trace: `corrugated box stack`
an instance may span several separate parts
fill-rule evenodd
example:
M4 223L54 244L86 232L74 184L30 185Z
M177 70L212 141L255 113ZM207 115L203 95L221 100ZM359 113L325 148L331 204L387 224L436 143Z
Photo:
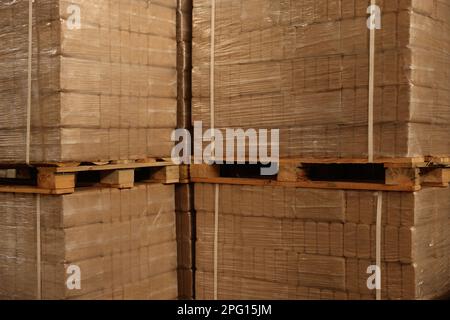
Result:
M0 228L2 236L0 240L0 299L108 299L176 299L178 295L177 288L177 250L175 224L174 186L152 185L141 185L129 190L106 189L96 188L80 190L73 194L61 196L48 196L13 194L0 194ZM67 284L70 280L71 266L78 266L81 272L81 290L70 290ZM37 219L40 219L40 236L37 235ZM40 238L40 253L36 242Z
M177 224L178 263L178 276L179 298L189 300L195 298L194 282L195 276L194 272L195 258L195 227L194 201L193 196L193 186L186 184L181 184L176 187L176 202Z
M0 32L2 36L0 88L0 161L24 163L28 152L31 162L92 161L141 159L147 157L168 157L171 151L170 133L176 126L177 99L176 0L168 1L91 1L79 0L75 1L45 0L33 4L32 47L32 85L28 86L29 0L0 3ZM31 90L31 109L27 109L28 90ZM31 126L27 125L27 116L31 117ZM27 148L27 136L31 138Z
M193 210L193 186L189 184L183 184L176 187L177 232L178 246L178 269L179 298L189 300L194 298L194 256L195 224ZM192 0L178 0L177 24L178 56L178 128L191 129L191 94L192 90L191 86L192 56ZM184 183L189 181L182 181L183 177L180 175L180 181ZM183 178L189 179L188 174ZM185 166L186 172L189 170Z
M367 288L368 268L376 264L376 198L373 192L300 189L276 187L221 185L219 193L218 256L218 283L217 290L219 299L375 299L375 291ZM431 188L415 193L388 192L383 195L382 256L382 299L421 299L438 298L450 290L449 268L450 250L450 189ZM214 299L214 286L215 186L211 184L196 184L195 204L197 213L196 292L199 299Z
M370 149L370 31L367 24L370 0L289 1L255 0L244 1L217 0L213 9L211 0L195 0L193 14L193 121L203 121L204 130L211 127L212 117L215 128L280 129L280 145L281 165L286 158L308 159L307 164L353 163L373 171L372 165L367 165L371 151L383 170L384 157L414 166L414 156L425 167L430 164L424 158L450 155L450 76L450 1L375 1L381 11L381 29L375 31L374 58L373 150ZM449 188L428 188L414 184L425 169L416 169L405 181L414 180L407 192L393 192L390 184L370 185L352 184L351 177L344 177L348 183L342 190L319 190L323 188L339 189L339 183L317 183L319 189L297 188L298 182L259 181L224 177L215 168L214 178L194 178L197 218L196 269L196 292L198 298L243 299L433 299L450 291ZM368 287L369 267L377 264L377 250L381 250L381 297ZM214 74L214 89L210 84L210 74ZM364 191L344 191L355 187ZM372 190L386 190L375 195ZM450 165L447 158L442 167ZM380 214L383 220L376 224Z
M176 173L178 168L160 159L171 154L171 133L177 122L177 50L176 27L177 1L156 0L100 1L19 0L0 2L0 70L0 164L8 170L8 182L13 186L0 187L0 299L174 299L178 298L175 187L156 182L176 182L177 176L169 176L167 172ZM158 171L155 176L136 179L152 168ZM32 33L31 57L28 50L30 29ZM31 73L31 86L27 84L29 69ZM81 280L79 289L76 279ZM34 166L20 167L30 163ZM29 181L38 185L28 185Z
M282 157L326 157L361 158L368 155L369 30L367 26L367 11L371 1L365 0L291 1L255 0L243 1L223 0L217 1L213 20L210 0L196 0L194 4L193 22L193 121L203 121L204 127L209 127L212 114L217 129L231 128L280 129L280 153ZM428 155L449 155L450 143L447 138L450 134L450 79L448 72L450 65L449 51L450 5L448 1L426 0L376 1L381 10L381 29L376 32L375 54L374 135L374 155L378 157L410 157ZM211 55L214 55L214 107L210 102ZM215 42L212 47L211 39L212 21L214 21Z
M178 128L191 128L191 110L192 90L191 86L192 70L192 0L177 0L178 2L177 22L178 58L177 66L178 70Z

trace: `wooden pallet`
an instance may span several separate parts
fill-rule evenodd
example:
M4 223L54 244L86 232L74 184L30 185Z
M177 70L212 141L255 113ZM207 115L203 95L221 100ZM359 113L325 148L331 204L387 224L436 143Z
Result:
M429 186L434 187L448 187L450 182L450 162L446 162L444 158L434 159L422 157L424 158L415 158L379 159L374 163L370 163L365 159L288 159L280 160L278 175L271 177L260 176L257 172L261 166L256 166L256 170L249 170L249 164L245 166L236 165L192 165L190 169L190 181L196 183L231 184L265 186L265 185L301 188L335 189L352 190L395 191L413 192Z
M24 193L57 195L74 193L77 186L86 186L97 185L105 187L122 189L133 188L136 182L174 184L180 182L180 167L171 162L164 159L155 160L151 159L136 161L113 162L101 163L91 163L87 164L77 163L50 163L35 165L29 167L19 166L3 165L0 166L7 169L0 169L0 179L2 182L0 185L0 192L9 193Z

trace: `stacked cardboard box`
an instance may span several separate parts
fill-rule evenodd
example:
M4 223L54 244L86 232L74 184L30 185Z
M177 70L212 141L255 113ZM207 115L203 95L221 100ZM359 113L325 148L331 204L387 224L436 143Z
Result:
M31 163L76 162L107 162L117 160L133 160L171 156L171 134L177 123L177 68L185 79L188 66L182 61L184 54L177 55L177 44L188 41L186 13L181 24L176 15L187 11L187 1L168 0L110 0L88 1L47 0L37 1L0 1L0 69L0 162L10 167L27 162L27 154ZM18 194L0 194L0 299L173 299L178 296L175 188L157 184L136 184L134 188L124 190L93 188L78 189L73 194L61 196L45 196ZM71 290L66 283L73 265L81 269L81 289ZM31 74L31 87L28 83L29 70Z
M179 295L179 299L193 299L195 296L194 274L195 262L195 219L193 199L193 186L186 184L176 186L176 201L177 223L178 264L178 273Z
M348 157L362 158L368 155L369 30L367 26L369 0L286 1L282 0L251 0L247 1L217 0L213 20L210 0L194 0L193 20L193 121L203 121L204 127L210 126L213 109L216 129L233 128L275 128L281 130L281 156ZM377 4L381 10L381 29L376 31L375 55L374 152L377 157L406 157L450 154L450 81L450 2L446 0L415 0L399 1L377 0ZM210 79L212 54L215 60L214 109L210 103L211 94ZM215 46L211 41L212 27L215 33Z
M219 299L374 299L376 291L369 290L367 284L370 274L366 272L370 266L376 265L376 220L377 202L374 193L367 191L310 190L268 186L264 187L229 185L219 185L218 262L218 283L217 290ZM450 251L450 189L439 189L432 188L414 193L383 192L382 253L382 285L381 290L383 299L433 299L450 291L450 271L449 267ZM211 299L214 295L214 276L215 184L195 184L195 205L197 213L196 278L196 291L198 299Z
M81 190L74 194L61 196L46 196L11 194L0 194L0 235L0 299L37 299L41 290L41 299L177 299L177 246L176 242L174 186L154 185L141 185L129 190L105 189L96 188ZM81 290L70 290L67 284L71 275L71 266L79 267L81 278ZM40 264L38 264L38 244L40 244ZM37 289L40 277L41 289ZM40 229L36 228L40 220Z
M0 35L2 39L0 56L0 162L24 163L26 159L27 115L31 117L31 135L30 158L31 162L126 160L169 156L171 151L171 130L176 127L177 115L177 81L176 0L157 0L153 1L131 0L127 1L47 0L33 2L31 111L27 113L29 38L29 20L28 0L0 2Z
M195 298L194 287L194 257L195 225L193 207L193 188L189 183L176 186L177 233L178 249L178 272L179 298L188 300ZM192 0L178 0L177 22L178 58L178 128L191 129L191 82L192 60Z

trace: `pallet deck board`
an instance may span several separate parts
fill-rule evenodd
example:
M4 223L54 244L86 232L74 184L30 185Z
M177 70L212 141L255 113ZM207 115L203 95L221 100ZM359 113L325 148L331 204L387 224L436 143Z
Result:
M174 162L146 162L144 163L137 162L133 163L116 164L96 165L82 165L78 166L56 167L47 167L46 169L50 170L56 173L71 173L93 171L102 171L125 170L129 169L150 168L154 168L170 166L175 166Z
M264 179L251 179L235 178L218 177L214 178L192 178L191 182L197 183L220 184L238 185L259 186L268 186L285 187L298 188L321 189L350 190L362 190L385 191L390 191L413 192L421 190L421 186L384 185L384 184L357 182L342 182L320 181L309 181L287 182L281 182L276 180Z
M61 189L48 189L40 188L36 186L27 186L7 185L0 185L0 193L9 193L30 194L53 195L59 195L70 194L75 192L75 188Z
M366 158L335 158L331 157L327 158L317 158L308 157L304 158L290 158L280 159L280 163L288 163L311 164L368 164L373 163L373 164L396 165L404 165L411 166L420 165L424 165L430 161L425 158L427 157L395 158L378 158L371 162Z

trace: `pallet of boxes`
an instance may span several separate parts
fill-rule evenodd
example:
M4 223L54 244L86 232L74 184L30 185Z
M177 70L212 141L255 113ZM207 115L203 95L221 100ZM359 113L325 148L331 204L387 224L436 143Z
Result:
M186 164L180 167L180 183L176 188L177 237L178 251L178 276L179 298L189 300L193 299L195 295L194 290L194 255L195 249L193 245L195 234L195 224L193 212L193 185L189 183L189 168ZM192 50L192 0L177 0L178 4L177 20L178 58L178 123L177 128L191 131L191 88L192 58L191 54Z
M450 79L450 1L376 1L358 0L352 1L194 0L193 19L193 122L203 122L203 127L223 130L230 128L280 130L280 155L278 175L264 178L240 165L193 165L190 177L195 184L196 233L196 297L204 299L436 299L450 291Z
M2 40L0 51L0 165L1 169L0 204L0 299L177 299L177 256L174 183L179 182L178 169L169 159L171 152L171 133L177 122L177 80L176 1L109 1L59 0L37 1L20 0L0 3L0 36Z

